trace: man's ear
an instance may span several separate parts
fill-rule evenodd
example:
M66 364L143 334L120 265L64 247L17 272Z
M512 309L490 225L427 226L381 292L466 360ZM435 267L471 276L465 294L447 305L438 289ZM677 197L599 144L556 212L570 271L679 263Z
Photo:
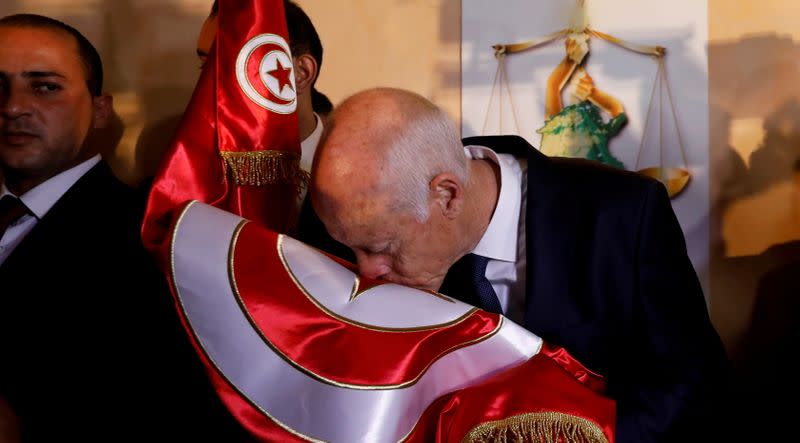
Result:
M464 205L464 187L458 177L451 173L445 173L437 174L431 181L429 187L430 193L435 204L446 218L453 219L459 215Z
M309 54L302 54L294 58L295 77L296 87L296 91L298 95L302 94L311 89L318 74L318 65L316 60Z
M107 125L113 110L113 99L111 95L103 94L93 98L93 106L94 110L93 117L93 128L98 129L105 128Z

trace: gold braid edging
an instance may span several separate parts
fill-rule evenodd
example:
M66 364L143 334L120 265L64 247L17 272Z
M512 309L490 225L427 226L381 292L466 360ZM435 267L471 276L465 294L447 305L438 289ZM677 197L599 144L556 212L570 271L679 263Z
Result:
M293 153L267 150L267 151L238 152L226 151L219 152L222 158L226 176L229 170L236 185L261 186L279 183L288 183L296 186L298 190L307 187L310 177L308 173L299 168L299 156Z
M483 423L473 428L463 439L461 443L484 443L525 442L548 443L607 443L607 439L598 425L586 419L573 415L556 412L539 412L522 414L500 420Z

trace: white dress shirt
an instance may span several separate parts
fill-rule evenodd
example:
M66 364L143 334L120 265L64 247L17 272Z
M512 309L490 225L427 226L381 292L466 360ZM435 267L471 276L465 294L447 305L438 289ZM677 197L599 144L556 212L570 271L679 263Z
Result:
M496 293L505 316L519 324L524 322L525 285L526 279L525 211L527 192L527 163L525 159L520 159L508 154L498 154L486 147L473 145L465 147L465 151L471 159L486 159L498 165L500 170L500 190L496 207L486 231L472 253L489 258L486 275Z
M323 124L321 118L315 112L316 127L308 137L301 141L301 149L300 168L304 171L310 173L315 153L323 132ZM307 186L301 189L298 201L298 212L307 194Z
M33 214L25 214L9 226L0 240L0 264L2 264L25 237L35 226L41 218L45 216L55 203L87 172L102 159L99 154L50 178L18 197ZM13 195L3 183L0 187L0 198L6 195Z

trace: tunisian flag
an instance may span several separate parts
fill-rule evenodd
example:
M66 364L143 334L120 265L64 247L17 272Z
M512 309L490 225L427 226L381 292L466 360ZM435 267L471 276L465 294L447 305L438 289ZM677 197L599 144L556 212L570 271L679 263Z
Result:
M155 180L149 198L142 231L145 246L163 260L170 225L174 220L174 212L191 200L197 200L245 217L280 232L286 232L295 219L297 190L307 183L307 177L299 167L300 149L296 110L297 102L291 53L287 41L287 30L282 0L260 0L256 1L219 1L217 39L171 146Z
M237 420L261 442L318 441L343 443L404 442L493 442L614 443L615 403L601 393L604 380L586 369L563 349L548 345L541 338L499 315L482 310L437 293L364 278L328 256L296 240L201 202L187 203L172 232L169 271L178 305L186 326L210 372L218 393Z
M502 440L583 443L613 443L615 403L600 393L601 380L560 349L549 346L540 338L504 318L439 294L363 278L355 273L351 264L342 263L279 232L289 225L296 192L304 179L298 168L299 149L293 76L282 0L220 0L218 39L176 137L152 189L142 230L145 245L157 256L168 279L182 321L218 395L235 418L259 441L405 442L473 442Z

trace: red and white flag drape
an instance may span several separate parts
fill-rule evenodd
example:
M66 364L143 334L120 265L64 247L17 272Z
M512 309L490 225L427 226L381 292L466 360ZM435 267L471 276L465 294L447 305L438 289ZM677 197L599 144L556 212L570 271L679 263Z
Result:
M174 211L189 201L197 200L248 218L280 232L286 232L295 220L297 190L308 181L299 166L300 148L296 110L297 102L292 62L282 0L261 0L257 1L219 1L217 39L182 120L171 147L154 181L148 202L143 228L143 239L147 247L163 256L169 227L174 218Z
M298 166L299 148L294 81L282 0L220 0L217 41L199 81L172 146L153 185L142 230L143 239L166 273L181 318L220 398L235 417L258 441L420 442L495 441L613 442L614 402L602 395L597 387L603 382L560 349L548 346L540 338L496 314L488 313L435 293L363 279L345 265L281 233L292 223L297 188L306 181Z

